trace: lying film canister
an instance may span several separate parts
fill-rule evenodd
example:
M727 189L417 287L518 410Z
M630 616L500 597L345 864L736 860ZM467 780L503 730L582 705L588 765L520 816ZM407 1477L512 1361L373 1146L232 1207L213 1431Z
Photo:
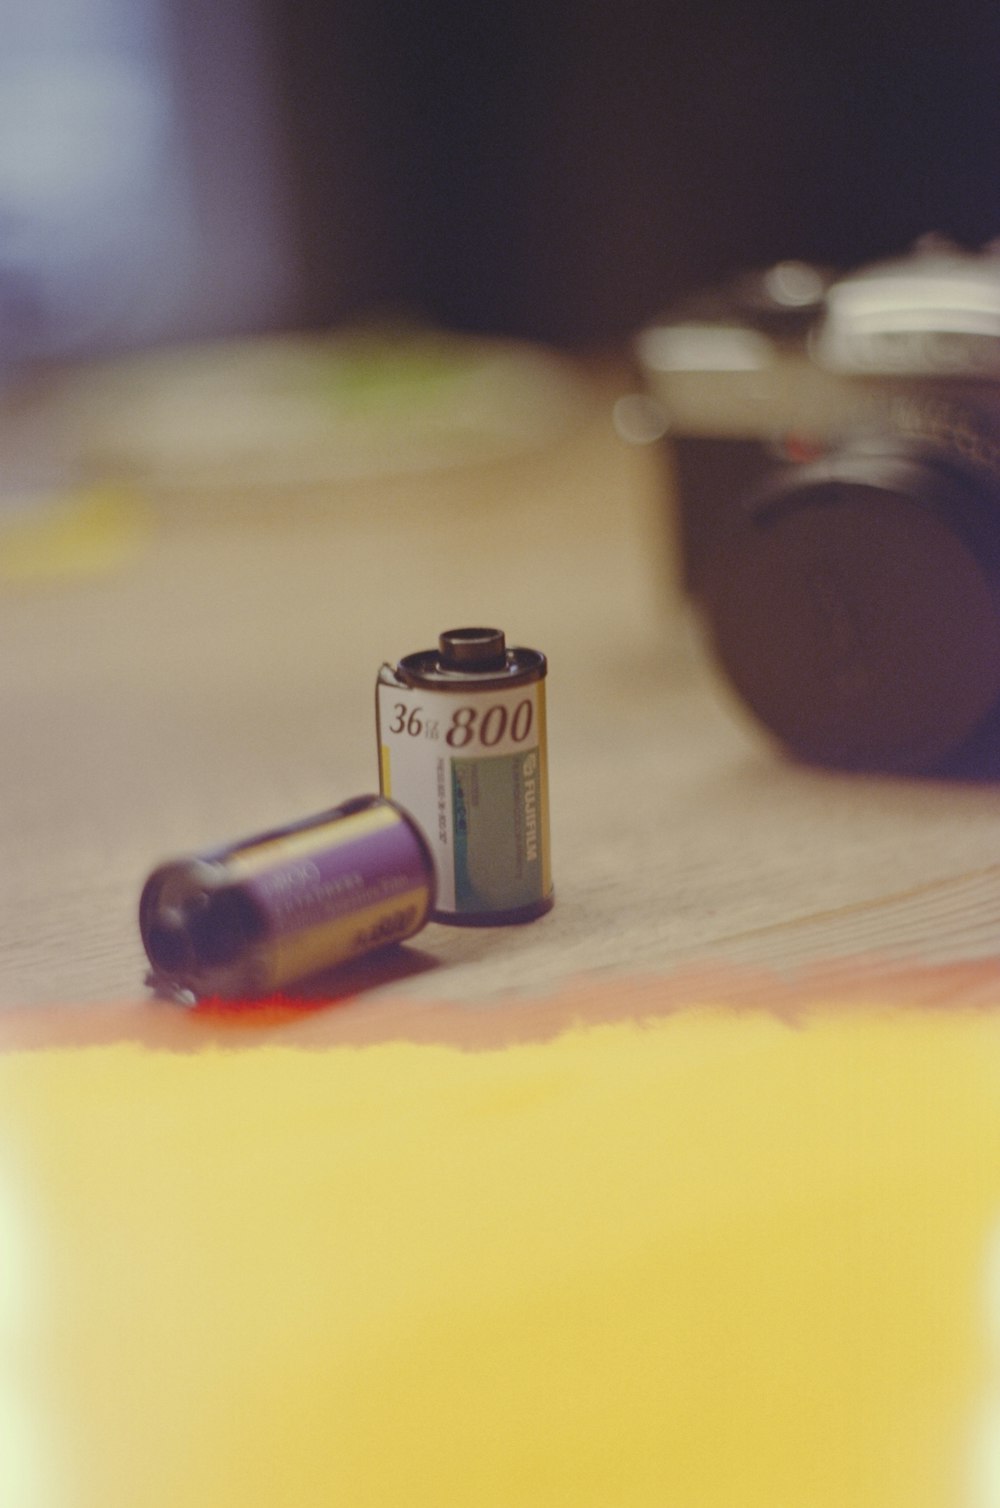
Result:
M161 865L147 879L140 901L140 931L152 968L149 983L180 1000L191 1001L206 997L249 998L271 994L388 943L408 939L425 926L436 900L435 872L427 840L411 817L388 799L367 795L292 825L258 835L225 848Z
M545 702L546 657L537 650L507 647L503 632L489 628L463 628L441 633L438 648L406 655L395 668L383 664L377 679L376 698L381 791L411 810L427 835L437 872L438 895L434 918L450 924L492 924L528 921L549 910L553 903L549 829Z

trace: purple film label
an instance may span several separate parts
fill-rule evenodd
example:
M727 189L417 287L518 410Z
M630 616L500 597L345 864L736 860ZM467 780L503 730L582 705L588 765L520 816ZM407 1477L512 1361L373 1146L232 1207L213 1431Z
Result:
M331 843L327 849L282 861L278 852L273 866L242 880L241 889L254 900L272 936L281 936L351 915L415 889L428 889L430 863L416 834L407 821L401 817L394 823L348 840L337 836L338 824L331 825Z

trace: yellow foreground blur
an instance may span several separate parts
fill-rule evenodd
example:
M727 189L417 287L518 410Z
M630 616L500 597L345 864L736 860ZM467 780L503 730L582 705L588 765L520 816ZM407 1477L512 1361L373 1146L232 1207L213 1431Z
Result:
M995 1508L1000 1496L1000 1076L1000 1021L987 1014L829 1010L794 1028L766 1015L694 1010L656 1022L585 1028L550 1041L481 1052L399 1043L358 1048L155 1051L128 1045L12 1053L0 1059L0 1503L16 1508L722 1508Z

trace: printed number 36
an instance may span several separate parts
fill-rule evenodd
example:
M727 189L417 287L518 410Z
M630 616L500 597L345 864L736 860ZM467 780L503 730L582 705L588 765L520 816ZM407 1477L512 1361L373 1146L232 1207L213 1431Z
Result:
M397 735L405 733L412 737L419 737L423 730L422 708L418 706L411 709L408 715L406 705L398 703L394 705L395 719L390 725L389 732Z

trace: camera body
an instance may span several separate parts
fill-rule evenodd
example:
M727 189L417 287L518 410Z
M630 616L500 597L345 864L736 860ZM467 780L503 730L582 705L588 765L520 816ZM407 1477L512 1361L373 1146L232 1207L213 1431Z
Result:
M928 237L906 256L841 276L800 263L784 263L689 300L638 337L637 353L648 391L659 407L673 471L684 586L702 618L710 644L739 696L784 745L802 758L844 768L989 776L1000 774L1000 245L972 253Z

